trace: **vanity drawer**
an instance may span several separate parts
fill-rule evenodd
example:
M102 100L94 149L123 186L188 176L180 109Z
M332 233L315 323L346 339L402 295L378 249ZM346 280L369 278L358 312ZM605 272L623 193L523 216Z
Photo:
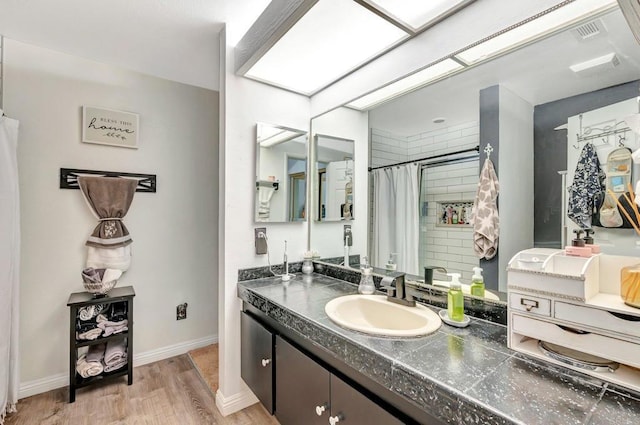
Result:
M526 317L513 313L511 323L514 332L536 339L552 343L625 364L636 367L640 367L640 345L605 336L592 333L579 333L575 330L564 329L555 324L534 318Z
M640 317L613 313L603 310L561 302L555 302L555 318L571 322L585 325L621 334L640 338Z
M510 292L509 297L509 307L514 310L518 310L545 316L550 317L551 315L551 301L547 299L520 293Z

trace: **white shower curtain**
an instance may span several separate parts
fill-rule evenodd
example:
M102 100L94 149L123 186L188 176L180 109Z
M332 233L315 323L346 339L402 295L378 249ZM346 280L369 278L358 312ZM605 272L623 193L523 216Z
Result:
M373 227L372 264L382 268L387 262L391 253L397 253L397 270L412 274L420 275L418 258L419 253L419 182L420 166L414 163L374 170L373 174L374 184L374 207Z
M18 370L18 343L19 269L20 240L19 203L17 155L18 121L4 116L0 109L0 290L0 425L4 422L5 415L14 411L17 400L19 383Z

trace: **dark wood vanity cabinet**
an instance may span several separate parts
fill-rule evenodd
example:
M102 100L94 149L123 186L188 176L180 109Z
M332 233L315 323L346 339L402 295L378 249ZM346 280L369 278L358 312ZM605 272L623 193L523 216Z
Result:
M402 424L402 422L302 352L280 337L276 335L276 406L275 415L281 425L295 425L303 423L307 425L334 425L343 423L357 425L362 424L391 425Z
M241 317L241 377L268 411L272 414L274 413L274 382L273 378L274 364L274 334L243 311Z

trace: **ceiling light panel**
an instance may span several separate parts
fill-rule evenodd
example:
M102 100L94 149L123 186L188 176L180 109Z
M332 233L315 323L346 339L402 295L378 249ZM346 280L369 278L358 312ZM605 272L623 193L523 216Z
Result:
M346 106L361 110L366 110L406 93L417 89L456 71L463 68L462 64L450 59L444 60L395 82L381 88L350 103Z
M404 31L351 0L323 0L317 2L278 42L249 69L245 76L308 95L315 93L409 36Z
M506 52L563 28L574 23L611 9L617 5L616 0L576 0L538 18L528 22L460 53L455 56L469 64L475 63Z
M444 15L457 8L464 3L470 3L470 0L432 0L428 1L422 0L405 0L401 1L395 0L363 0L367 3L387 15L409 27L416 31L437 20Z

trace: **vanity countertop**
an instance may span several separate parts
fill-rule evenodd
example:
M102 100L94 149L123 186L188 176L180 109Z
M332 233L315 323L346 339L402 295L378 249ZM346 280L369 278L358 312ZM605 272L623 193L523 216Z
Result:
M343 362L443 421L458 424L590 424L640 424L640 396L574 371L536 360L507 348L507 327L473 318L467 328L455 328L444 324L437 332L423 337L404 339L380 338L351 331L334 324L324 312L324 305L335 297L357 293L355 285L320 274L298 275L285 286L277 277L238 282L238 296L289 329L322 346Z

